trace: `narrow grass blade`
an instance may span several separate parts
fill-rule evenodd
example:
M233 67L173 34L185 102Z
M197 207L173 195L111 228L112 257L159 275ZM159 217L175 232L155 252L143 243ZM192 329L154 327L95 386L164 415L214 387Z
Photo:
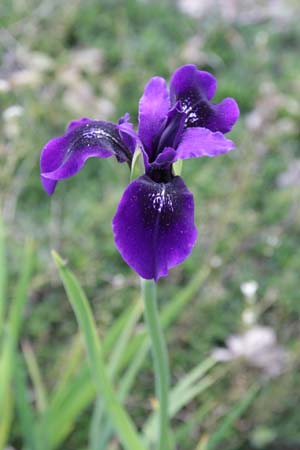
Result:
M212 375L208 375L202 378L195 383L186 386L184 390L177 387L172 389L170 396L169 418L172 418L183 408L187 405L200 394L212 386L224 375L225 371L223 370ZM154 442L155 438L155 430L157 422L157 413L155 410L150 416L146 422L144 426L144 432L145 440L147 444ZM194 372L192 371L187 377L188 378Z
M40 371L33 349L28 341L24 341L22 344L22 348L24 357L34 388L35 398L37 409L40 413L44 412L47 406L47 396L46 389L44 385Z
M111 384L105 365L102 349L98 338L95 324L90 307L84 293L75 277L66 267L63 261L57 253L53 252L53 257L56 264L70 302L72 306L85 342L87 354L92 374L99 394L103 396L105 403L106 410L110 416L116 431L124 447L128 450L144 450L134 425L127 413L120 403Z
M13 349L16 346L21 328L22 316L26 300L27 300L29 283L33 264L33 241L28 241L25 247L23 259L21 266L22 269L18 284L17 283L15 295L9 312L9 340Z
M69 351L67 359L65 359L61 377L57 383L49 399L49 405L44 420L51 431L51 436L52 448L56 448L73 428L76 418L81 412L93 399L96 391L90 375L90 371L87 365L82 360L82 339L79 333L74 339ZM103 350L104 354L109 352L115 343L130 315L132 311L132 306L129 306L117 319L109 330L103 341Z
M84 365L74 379L74 381L67 384L58 397L54 396L50 401L48 414L49 416L48 421L52 445L51 449L57 448L65 438L74 426L76 418L90 403L95 396L95 388L91 380L90 371ZM145 360L149 350L149 343L145 331L141 331L140 333L132 338L123 355L118 372L126 370L121 380L118 392L120 401L124 401L126 397L132 388L137 375ZM188 284L175 295L162 312L161 317L162 325L164 329L168 328L194 296L201 287L210 274L210 269L205 267L195 273L195 274ZM113 344L119 335L130 314L131 307L130 305L112 326L103 342L103 349L106 353L111 350ZM101 438L101 448L106 449L106 444L112 433L112 427L108 421L107 426L103 426Z
M143 306L142 302L138 300L133 306L130 313L117 341L112 351L108 366L108 370L111 380L113 380L118 370L122 356L128 344L137 322L141 316L143 310ZM96 401L94 412L91 423L90 434L90 443L89 448L92 450L99 450L99 445L103 428L102 423L105 418L105 406L102 397L98 397Z
M49 404L48 408L43 416L39 428L48 430L48 448L51 450L59 448L63 441L74 428L76 420L80 413L86 409L87 405L89 405L96 396L96 388L91 376L89 367L84 367L68 384L59 397L57 397L55 402Z
M14 402L11 386L9 385L4 393L1 393L0 406L4 405L5 409L2 409L0 423L0 448L1 450L5 448L7 441L10 429L11 422L12 422Z
M171 300L163 311L162 316L162 324L164 328L167 328L178 316L186 305L193 297L201 287L210 274L211 270L209 267L205 267L197 271L187 285L174 296L172 302Z
M82 367L83 363L82 358L82 341L81 336L79 333L74 339L72 344L68 352L68 357L64 359L64 363L62 373L62 375L55 386L55 388L51 395L49 408L54 410L56 404L61 411L62 403L67 396L67 393L72 383L72 379L77 377L78 370L86 375L86 384L90 382L90 370L86 367ZM134 308L130 305L114 322L108 331L102 343L102 348L104 355L108 354L112 349L118 339L130 317ZM89 391L94 392L94 387ZM86 397L92 400L92 397ZM77 412L73 413L77 415ZM56 416L55 412L53 416Z
M193 412L191 416L185 421L177 427L175 434L177 442L185 442L190 436L195 434L195 429L199 428L199 426L210 412L218 405L213 401L209 401L205 400L200 406L197 411Z
M207 376L203 378L194 385L181 392L179 395L174 390L172 395L170 405L170 409L169 413L171 417L174 417L180 410L186 406L201 393L203 392L215 384L219 379L219 375L214 376Z
M123 402L130 391L134 383L136 376L143 364L148 353L148 345L143 345L136 354L121 380L120 386L118 391L119 399ZM110 421L106 419L105 423L102 427L102 431L98 445L99 450L106 450L107 448L108 442L111 437L113 430Z
M54 389L52 391L48 401L48 407L49 407L55 403L60 403L60 399L64 398L65 392L69 387L72 384L73 378L76 374L78 372L79 366L82 366L83 349L82 340L79 332L72 340L70 346L58 361L59 367L58 380L55 385Z
M103 340L103 351L105 355L112 351L111 350L118 340L120 335L124 329L130 318L134 312L137 307L136 304L140 301L137 299L133 304L128 306L114 321L107 331L107 332Z
M209 370L213 368L216 364L217 363L215 359L211 357L208 357L203 361L195 367L187 374L181 378L174 388L173 395L176 396L176 395L180 396L181 391L182 393L186 390L200 378L204 376Z
M121 381L119 390L118 392L120 401L124 401L132 387L137 374L145 360L146 356L148 353L150 344L145 332L143 332L133 341L127 350L127 352L131 352L130 355L126 354L126 364L128 367ZM161 320L163 328L167 328L177 317L185 306L193 297L193 296L201 286L210 273L210 269L205 268L198 271L187 286L178 292L178 293L163 311L161 315ZM112 429L108 421L107 424L102 430L102 434L99 445L99 450L105 450L107 447L107 443L112 433Z
M131 313L127 319L127 323L125 324L123 329L119 337L114 346L111 350L110 355L110 359L108 367L109 373L112 379L114 378L118 371L121 363L123 354L127 347L131 338L135 327L142 314L143 310L143 304L139 299L132 307Z
M36 419L28 397L28 392L26 384L26 374L24 368L23 361L19 358L17 369L15 373L15 384L16 392L15 390L16 406L17 412L19 419L22 437L25 445L24 447L29 450L40 450L36 437L35 420Z
M18 341L24 307L27 297L33 259L33 250L32 245L29 241L25 248L24 255L21 267L22 271L17 285L15 294L11 304L6 332L4 338L0 364L0 410L2 414L0 425L0 448L4 447L6 442L12 417L13 398L11 391L12 380L14 372L15 361Z
M0 345L1 343L1 338L3 330L3 324L6 305L6 290L7 278L6 263L5 240L5 234L4 225L2 221L1 214L0 217ZM1 345L0 348L1 350Z
M78 372L77 353L81 355L78 346L82 347L78 336L71 347L71 352L75 353L75 361L72 369L70 367L68 358L66 370L69 371L68 382L64 382L64 376L60 383L57 384L54 392L49 400L49 404L48 409L43 419L44 424L50 431L50 441L51 449L57 448L73 428L76 418L85 407L94 399L96 391L91 377L89 367L84 365ZM117 346L118 338L120 339L120 335L125 326L133 317L140 316L142 306L141 302L136 302L133 306L131 305L120 315L109 330L103 341L103 353L108 354L114 353L113 346ZM82 358L80 358L81 365L82 367ZM118 352L122 353L120 347ZM102 432L100 441L101 441L103 434ZM135 317L134 321L138 320Z
M253 401L258 393L260 389L260 385L254 384L248 391L240 401L238 401L224 418L221 423L213 434L211 434L206 445L205 450L215 450L218 444L227 438L231 432L235 421L243 415L243 414Z

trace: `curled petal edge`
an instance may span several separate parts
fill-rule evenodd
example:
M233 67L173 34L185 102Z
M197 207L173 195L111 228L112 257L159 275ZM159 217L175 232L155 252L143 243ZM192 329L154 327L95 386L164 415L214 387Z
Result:
M114 155L118 162L124 162L131 163L132 158L136 144L135 135L131 132L132 128L130 124L124 120L118 125L109 122L92 120L85 118L70 123L65 134L49 141L42 150L40 161L41 179L44 188L50 196L54 191L57 181L73 176L81 170L87 160L92 157L101 158L107 158Z

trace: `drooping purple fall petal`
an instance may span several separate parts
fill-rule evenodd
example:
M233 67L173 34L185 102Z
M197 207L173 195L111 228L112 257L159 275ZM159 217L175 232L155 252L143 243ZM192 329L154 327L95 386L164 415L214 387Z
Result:
M176 70L171 79L170 89L171 101L173 105L180 100L183 111L187 114L186 127L202 127L210 129L212 131L219 131L223 133L229 132L239 117L239 109L237 104L233 98L226 98L219 104L215 104L209 101L214 95L216 88L216 80L212 75L207 72L199 71L195 65L186 65Z
M117 127L123 142L126 147L128 147L129 151L131 155L130 159L131 158L135 150L138 143L138 139L139 139L137 134L134 130L134 126L130 121L129 123L130 117L129 113L126 113L124 116L119 119Z
M230 131L237 120L239 116L239 109L237 104L235 100L231 98L225 98L221 103L217 104L210 103L204 100L199 101L197 105L195 105L192 111L188 114L187 125L189 127L203 127L207 128L212 131L219 131L223 133L226 133Z
M131 162L133 152L134 150L133 139L129 134L126 142L122 137L122 133L126 135L126 128L119 130L120 125L116 125L112 123L103 121L95 121L84 118L77 121L71 122L65 135L50 140L42 150L40 162L41 170L41 179L46 192L50 195L54 192L55 186L57 181L73 176L83 167L87 159L92 157L103 158L107 158L113 155L117 158L118 162Z
M234 149L234 142L228 139L220 132L212 132L206 128L194 127L196 128L187 128L182 135L181 140L176 150L176 159L185 159L202 157L204 156L215 157Z
M158 134L170 108L169 94L165 80L160 77L152 77L144 89L144 93L139 102L139 136L150 159L153 151L153 142Z
M194 204L193 197L180 177L174 177L169 183L156 183L149 177L145 175L130 183L125 191L117 209L113 222L113 229L116 245L124 260L143 278L157 280L162 276L166 276L169 269L185 260L191 252L197 237L197 231L194 224Z

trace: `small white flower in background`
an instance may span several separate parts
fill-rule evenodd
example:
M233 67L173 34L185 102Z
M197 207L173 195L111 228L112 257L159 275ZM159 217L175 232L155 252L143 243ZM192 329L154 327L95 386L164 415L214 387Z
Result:
M250 280L250 281L245 282L240 285L240 289L243 295L248 299L253 298L255 295L257 291L258 287L258 283L254 280Z
M36 70L39 72L46 72L55 68L55 63L53 59L47 54L42 52L30 52L28 55L28 64L27 64L30 69Z
M108 117L112 117L115 111L115 106L113 102L110 99L106 98L102 97L104 98L96 98L95 101L95 109L96 107L99 115L99 116L104 115L102 116Z
M84 115L83 112L87 110L88 106L94 113L94 103L95 97L92 88L88 82L84 80L78 80L77 85L72 85L64 91L62 99L65 106L70 112L75 112L80 115L80 114Z
M287 169L287 171L283 172L278 176L276 181L278 188L299 187L300 185L300 160L298 159L297 159L292 161L289 165Z
M202 18L200 17L204 16L209 9L209 2L205 1L199 2L199 0L180 0L178 5L182 12L186 14L190 15L193 17Z
M12 139L18 136L20 132L19 120L18 119L22 116L24 112L24 108L22 106L18 105L12 105L3 111L2 116L4 124L4 133L7 138Z
M82 78L80 74L76 68L71 66L66 66L68 67L64 67L58 71L57 76L58 81L69 88L71 87L75 87L76 88L78 84L82 81Z
M22 67L22 69L31 71L42 72L46 72L53 69L55 66L55 61L47 53L36 51L32 51L31 49L24 46L20 46L16 51L15 56L16 62L18 67Z
M123 288L126 284L126 279L123 275L119 274L118 274L114 276L113 277L111 281L112 285L116 288L119 289Z
M268 235L266 238L266 242L269 246L273 247L277 247L280 243L280 240L278 236L274 235Z
M10 85L8 81L4 79L0 79L0 92L5 93L5 92L9 92L10 89Z
M253 325L255 324L256 320L256 315L252 308L247 308L243 311L242 316L242 320L244 324L248 326Z
M76 49L70 52L70 62L72 66L80 70L84 70L85 72L93 74L97 74L102 71L103 67L103 52L98 48L79 48L81 49Z
M63 101L65 106L70 112L74 113L75 110L78 114L85 115L87 111L92 111L94 115L99 116L103 116L108 118L112 116L115 110L114 104L108 98L95 97L93 90L88 82L82 79L77 84L66 89L63 96Z
M217 255L213 255L210 260L210 264L212 268L219 268L222 264L223 262L221 257Z
M181 58L189 63L202 64L204 65L208 63L209 58L207 54L203 49L203 39L201 35L200 34L198 35L194 35L193 37L186 41L186 42L182 49L181 54Z
M18 105L12 105L5 110L3 111L2 116L4 121L10 121L15 119L23 115L24 109L22 106Z
M227 338L225 348L216 348L211 355L218 361L222 362L234 360L240 358L245 359L247 363L253 367L260 369L266 378L278 377L285 369L289 360L288 353L282 347L278 345L276 336L274 330L269 327L265 327L256 325L244 333L242 334L232 335Z
M23 70L18 70L12 73L9 80L12 88L27 87L35 87L41 84L42 83L42 79L41 72L33 69L21 69Z
M8 92L15 89L22 88L36 88L42 84L44 73L55 68L55 62L51 57L45 53L39 52L34 52L24 47L20 47L13 55L12 68L10 69L6 79L0 79L0 92Z
M246 115L245 120L246 126L251 130L258 130L261 126L263 123L263 119L260 113L256 110L254 110Z

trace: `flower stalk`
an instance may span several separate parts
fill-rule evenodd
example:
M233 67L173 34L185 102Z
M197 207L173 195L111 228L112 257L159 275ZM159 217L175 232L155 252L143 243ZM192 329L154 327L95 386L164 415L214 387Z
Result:
M167 349L160 323L157 304L157 284L152 280L146 280L141 277L141 282L142 296L145 310L144 311L145 319L151 343L151 348L153 357L155 378L155 385L156 397L158 401L159 422L158 439L158 443L157 450L171 450L170 443L169 403L169 389L170 381L168 356Z

